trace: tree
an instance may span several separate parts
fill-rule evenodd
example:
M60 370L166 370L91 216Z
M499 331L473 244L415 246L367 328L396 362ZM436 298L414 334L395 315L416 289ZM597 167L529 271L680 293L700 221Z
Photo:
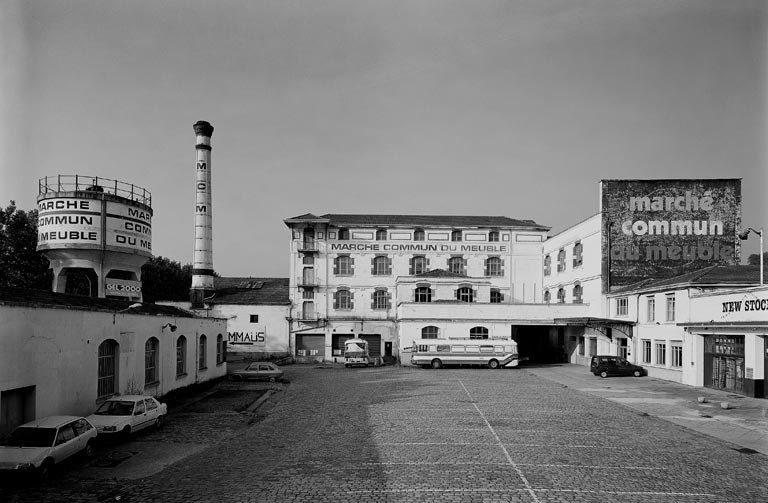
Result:
M160 256L152 258L142 266L142 294L144 302L154 302L159 300L178 301L188 301L192 278L192 264L187 264L182 266L179 262Z
M38 213L37 209L26 212L17 208L16 203L12 199L9 206L0 211L0 286L50 290L52 286L52 274L49 268L49 263L42 253L36 252L37 238Z
M747 263L750 265L755 265L759 266L760 264L760 258L759 254L750 254L748 258ZM763 259L765 264L768 264L768 252L764 252L763 255Z

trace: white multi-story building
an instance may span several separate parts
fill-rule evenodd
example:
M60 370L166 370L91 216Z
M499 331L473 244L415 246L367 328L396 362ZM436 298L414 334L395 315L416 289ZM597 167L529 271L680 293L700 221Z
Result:
M542 280L542 247L548 228L532 221L490 216L360 215L306 215L284 220L291 230L290 295L291 301L290 330L297 357L321 360L341 360L344 340L356 336L369 340L372 355L386 358L408 358L402 352L413 340L424 336L447 337L514 337L525 347L525 340L546 340L555 317L582 314L583 306L571 305L549 310L543 301Z

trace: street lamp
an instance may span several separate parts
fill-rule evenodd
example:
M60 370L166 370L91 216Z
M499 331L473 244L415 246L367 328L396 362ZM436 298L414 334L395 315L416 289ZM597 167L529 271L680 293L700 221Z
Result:
M763 268L763 229L757 230L751 227L746 230L742 232L738 235L741 240L746 240L750 232L760 235L760 253L759 257L760 261L759 263L760 271L760 283L761 287L764 283L763 278L764 273Z

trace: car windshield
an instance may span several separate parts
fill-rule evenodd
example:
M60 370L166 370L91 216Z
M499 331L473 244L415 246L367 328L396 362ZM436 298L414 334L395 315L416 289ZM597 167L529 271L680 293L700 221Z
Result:
M56 428L18 427L11 435L6 444L10 446L23 447L52 447L56 432Z
M96 415L108 415L119 416L132 415L134 406L134 402L130 401L120 401L110 400L103 403L95 412Z

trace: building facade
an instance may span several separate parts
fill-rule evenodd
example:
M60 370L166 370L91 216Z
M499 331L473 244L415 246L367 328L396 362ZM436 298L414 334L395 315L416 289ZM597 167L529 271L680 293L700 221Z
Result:
M498 217L403 215L305 215L284 220L291 233L289 295L291 300L290 329L292 344L298 359L342 361L344 340L357 336L368 340L372 357L385 361L408 360L409 341L421 336L421 328L440 337L469 337L480 333L509 337L513 334L514 311L503 307L543 303L541 286L542 264L541 246L549 229L532 221Z

